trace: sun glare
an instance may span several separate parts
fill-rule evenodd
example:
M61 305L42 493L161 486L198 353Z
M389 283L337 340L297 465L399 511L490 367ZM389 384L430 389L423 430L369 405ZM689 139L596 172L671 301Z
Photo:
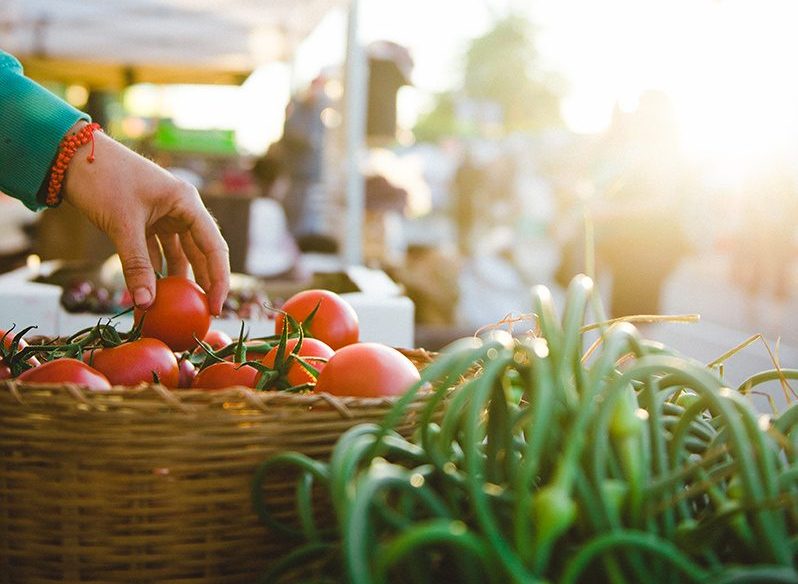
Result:
M798 77L792 74L792 56L798 53L798 36L793 32L798 6L793 0L609 0L599 3L582 0L553 0L536 4L529 17L538 25L545 64L568 79L572 89L562 102L563 115L571 130L587 134L607 128L613 108L633 110L640 95L653 88L670 96L686 153L697 160L743 169L746 164L777 149L787 147L798 133ZM321 68L335 38L335 55L340 57L346 22L340 15L327 21L303 46L293 70L274 68L256 73L241 87L194 87L150 88L134 92L130 102L144 112L159 110L180 125L235 128L245 150L260 151L280 135L283 109L293 84ZM422 106L424 96L435 91L433 80L441 80L442 60L435 71L430 70L430 51L425 49L429 31L417 28L406 11L391 20L391 29L377 30L409 46L417 59L414 91L402 96L400 112L404 125L410 125ZM470 11L463 10L465 22L473 34L479 21L484 25L485 13L469 3ZM364 27L374 34L374 20L364 8Z
M773 151L787 147L798 129L798 81L792 73L792 59L798 49L798 39L790 28L798 13L798 6L788 2L718 2L702 15L704 34L692 38L693 50L685 56L683 74L669 90L680 120L685 149L699 156L746 165Z
M675 110L685 151L695 159L716 164L733 163L735 170L789 144L798 133L798 77L792 74L794 54L798 54L798 35L794 35L798 4L789 0L643 0L608 0L599 4L579 0L538 3L544 53L550 67L563 73L572 86L563 103L563 115L570 128L580 133L600 131L607 127L613 107L631 111L642 93L652 89L667 93Z

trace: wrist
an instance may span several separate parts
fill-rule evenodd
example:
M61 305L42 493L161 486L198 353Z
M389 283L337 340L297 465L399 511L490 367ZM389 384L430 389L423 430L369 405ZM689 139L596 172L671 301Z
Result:
M45 203L48 207L54 207L59 205L63 197L64 185L69 167L80 149L86 145L91 145L91 150L87 157L89 163L94 162L94 131L103 131L98 124L79 120L70 129L61 140L56 158L49 173Z

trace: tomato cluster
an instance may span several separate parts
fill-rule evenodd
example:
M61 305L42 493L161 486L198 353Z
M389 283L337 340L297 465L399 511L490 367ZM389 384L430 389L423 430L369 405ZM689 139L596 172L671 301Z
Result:
M314 289L300 292L288 299L276 319L277 332L284 328L290 330L300 328L304 334L327 343L335 352L326 356L324 367L318 369L314 391L340 396L377 397L400 395L421 378L418 369L407 357L397 350L384 344L359 341L359 325L357 315L352 307L340 296L330 291Z
M110 324L96 326L77 333L59 345L27 345L22 337L28 329L14 335L0 330L0 378L16 377L25 382L72 383L96 390L107 390L114 386L132 386L144 383L159 383L169 388L188 388L210 390L241 386L260 390L313 391L342 396L375 397L400 395L419 380L419 372L410 360L397 350L382 344L359 341L358 315L342 297L328 290L307 290L290 297L277 313L274 335L249 340L242 329L237 340L212 327L208 301L201 288L189 279L171 276L157 280L156 301L145 311L135 308L133 330L122 335Z
M134 330L122 335L110 324L101 324L73 335L63 344L29 346L17 335L2 331L3 347L0 357L0 378L15 377L24 382L55 383L71 383L96 390L106 390L115 385L131 386L143 383L159 383L170 388L178 388L191 381L193 364L181 358L180 352L197 346L196 337L203 338L209 330L211 319L207 297L200 287L192 281L182 277L165 277L156 282L156 300L147 312L134 309ZM37 356L44 361L40 365Z

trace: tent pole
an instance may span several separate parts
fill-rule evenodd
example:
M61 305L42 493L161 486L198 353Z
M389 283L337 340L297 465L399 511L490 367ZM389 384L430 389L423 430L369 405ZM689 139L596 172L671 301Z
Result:
M343 259L346 265L361 265L363 261L363 234L365 199L364 178L362 172L362 161L365 150L365 130L368 82L368 72L365 52L359 38L359 0L351 0L348 17L346 71L345 100L346 113L345 158L346 186L346 216L343 252Z

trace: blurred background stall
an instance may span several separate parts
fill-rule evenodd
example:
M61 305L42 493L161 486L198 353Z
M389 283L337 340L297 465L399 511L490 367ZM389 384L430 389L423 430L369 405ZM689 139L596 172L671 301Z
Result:
M82 0L66 11L57 0L10 0L0 5L0 46L20 56L29 74L104 121L107 130L198 186L230 244L234 270L268 280L282 280L361 263L389 274L415 303L416 343L435 349L454 337L529 311L529 286L545 283L559 298L572 275L586 270L596 277L610 317L648 313L701 313L700 325L653 325L646 330L712 358L753 332L780 343L784 355L798 345L795 224L798 118L798 83L790 73L798 39L789 26L798 11L790 1L700 0L590 1L438 0L280 1ZM32 249L44 257L105 259L110 251L99 235L64 210L43 213L34 226L13 219L22 234L10 255Z

